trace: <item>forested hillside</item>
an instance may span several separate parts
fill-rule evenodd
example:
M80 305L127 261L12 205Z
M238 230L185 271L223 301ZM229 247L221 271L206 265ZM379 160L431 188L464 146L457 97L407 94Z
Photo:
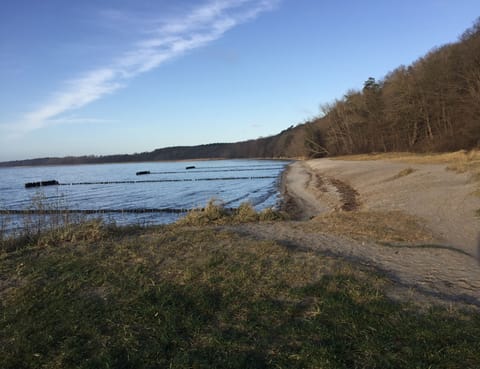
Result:
M303 125L295 127L291 127L274 136L234 143L217 143L194 146L183 146L158 149L151 152L118 155L96 156L65 157L61 158L57 157L52 157L13 161L0 163L0 167L15 166L56 165L93 164L106 163L181 160L202 159L271 158L288 158L303 157L307 155L305 143L305 130Z
M469 149L480 146L480 17L475 25L464 33L456 43L446 45L435 49L409 66L401 66L387 75L383 80L368 79L360 91L354 90L348 91L343 98L323 106L324 116L313 121L310 126L310 156L362 153L384 151L446 151L462 149Z

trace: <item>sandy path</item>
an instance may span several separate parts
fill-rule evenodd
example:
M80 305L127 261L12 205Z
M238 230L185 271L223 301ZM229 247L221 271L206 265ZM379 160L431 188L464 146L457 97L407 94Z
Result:
M285 192L299 207L304 220L319 214L341 211L345 199L339 188L346 188L359 211L400 211L420 219L435 236L435 245L430 246L410 244L397 247L390 247L375 240L360 241L311 229L308 222L287 222L275 224L253 224L241 226L237 231L259 238L272 239L285 244L338 256L376 267L390 275L403 290L397 289L393 294L408 297L409 291L415 291L411 298L418 299L418 292L424 298L435 298L447 302L460 301L480 307L480 265L478 255L477 237L480 230L480 221L475 215L475 211L480 208L480 197L473 195L476 186L470 182L468 174L459 174L446 170L445 165L408 164L384 161L347 161L319 159L304 162L300 161L291 165L284 179ZM414 169L409 175L397 176L399 172L407 168Z

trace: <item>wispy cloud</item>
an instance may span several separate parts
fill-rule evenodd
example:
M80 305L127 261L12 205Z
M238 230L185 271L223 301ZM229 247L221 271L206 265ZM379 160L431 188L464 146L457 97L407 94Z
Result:
M148 35L132 46L131 50L116 58L108 65L102 68L93 69L78 78L65 82L65 88L53 95L50 100L37 109L25 115L21 123L17 124L14 129L15 134L22 134L48 126L62 121L61 115L85 106L126 86L129 80L158 67L165 62L192 50L206 45L218 39L231 29L241 24L254 19L262 13L273 9L279 0L210 0L181 17L169 19L159 19L156 26L151 26Z
M120 122L118 120L108 119L91 118L85 117L68 116L66 117L58 118L54 119L50 119L48 122L49 125L70 124L76 124L74 125L83 124L93 124L97 125L102 124L102 125L107 124L112 124Z

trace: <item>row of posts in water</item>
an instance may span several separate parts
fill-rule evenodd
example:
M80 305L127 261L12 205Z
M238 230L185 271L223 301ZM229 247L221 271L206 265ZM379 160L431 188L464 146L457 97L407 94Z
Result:
M278 177L276 176L243 176L239 177L224 177L202 178L167 179L145 180L134 180L112 181L93 181L85 182L61 183L56 180L51 180L25 183L25 188L33 188L49 186L63 186L86 185L98 185L121 184L152 183L185 182L210 181L246 180L265 179L273 179ZM198 172L214 172L237 171L265 170L267 168L259 169L254 169L250 168L246 169L241 169L238 168L234 169L211 170L203 171L195 171ZM180 172L162 172L138 171L135 175L140 176L154 174L175 174ZM196 166L186 166L186 170L196 169Z
M61 183L56 180L43 181L39 182L33 182L25 183L25 188L31 188L49 186L64 186L87 185L98 185L121 184L126 184L149 183L182 182L189 182L212 181L244 180L265 179L273 179L278 177L276 176L250 176L248 177L228 177L208 178L186 179L171 179L149 180L137 180L115 181L84 182L66 183Z

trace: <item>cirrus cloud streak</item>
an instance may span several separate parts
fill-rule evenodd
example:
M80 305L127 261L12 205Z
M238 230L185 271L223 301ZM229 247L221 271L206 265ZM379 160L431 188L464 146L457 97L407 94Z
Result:
M21 135L59 122L64 114L83 107L108 95L126 86L130 80L141 74L148 72L158 67L165 62L193 50L207 45L223 36L226 32L243 23L253 20L262 13L273 9L279 0L210 0L181 17L169 19L159 19L157 25L149 29L148 36L135 43L129 51L113 59L109 66L90 70L79 77L66 82L63 89L52 95L48 101L35 110L25 114L18 124L11 127L13 135Z

